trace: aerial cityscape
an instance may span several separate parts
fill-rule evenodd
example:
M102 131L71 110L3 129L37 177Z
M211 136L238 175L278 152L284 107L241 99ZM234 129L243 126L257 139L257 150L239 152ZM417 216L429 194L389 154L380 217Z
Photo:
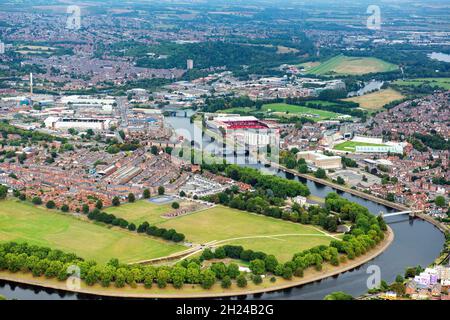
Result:
M314 0L160 0L103 0L0 0L0 300L179 299L186 302L175 314L211 316L217 310L189 308L189 299L232 299L241 303L285 300L391 300L450 300L450 3L445 0ZM266 307L260 314L277 312Z

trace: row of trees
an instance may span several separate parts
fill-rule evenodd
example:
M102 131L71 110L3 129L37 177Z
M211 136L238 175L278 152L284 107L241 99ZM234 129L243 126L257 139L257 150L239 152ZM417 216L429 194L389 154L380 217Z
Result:
M102 222L106 224L109 224L123 228L133 232L136 231L139 233L145 233L152 236L159 237L164 238L162 239L178 242L184 241L185 235L177 232L173 229L167 230L163 228L159 228L155 226L150 226L148 222L144 222L136 228L136 225L133 223L129 223L126 219L116 217L114 214L109 214L105 212L101 212L97 207L93 211L88 214L89 219Z
M234 246L228 245L217 248L214 252L208 248L204 250L200 259L204 260L229 258L242 260L250 262L249 267L253 274L258 275L271 273L289 280L293 276L302 277L305 270L313 266L318 271L322 270L323 263L329 263L335 267L348 259L353 259L373 248L384 239L384 232L388 229L382 218L373 216L365 207L340 197L334 193L330 193L326 199L326 208L311 207L306 210L297 205L293 205L293 212L283 217L292 219L296 217L298 222L318 224L325 228L335 228L340 219L353 222L351 232L345 234L342 241L334 240L328 246L322 245L301 252L294 255L291 261L284 263L279 263L275 257L262 252L255 252L251 250L246 250L241 246ZM336 213L334 215L330 214L331 209Z
M163 239L172 241L177 242L181 242L185 240L185 235L181 233L176 232L176 230L172 229L159 228L156 226L152 226L146 221L144 222L138 226L137 231L139 233L145 233L149 235L163 238Z
M320 226L326 230L331 232L335 232L339 223L338 217L330 214L329 210L321 208L317 206L312 206L307 209L302 208L299 204L293 204L291 212L282 210L280 207L286 206L283 198L276 197L271 190L258 189L252 192L247 192L241 193L235 188L229 188L222 192L201 198L206 201L224 205L232 208L264 215L276 218L304 224L312 224Z
M245 167L241 167L237 165L217 164L203 164L202 169L210 170L215 173L221 173L234 180L249 184L255 188L260 188L266 190L271 190L274 196L279 198L294 197L299 195L304 196L308 196L310 193L309 189L303 184L297 181L289 180L273 175L265 175L256 169Z
M78 276L88 285L99 284L104 287L114 286L120 289L126 285L134 287L142 283L147 289L156 284L160 288L164 288L170 283L176 288L181 288L186 284L199 284L205 289L211 288L220 279L223 288L229 288L232 283L232 279L236 279L237 286L244 287L248 284L245 275L240 273L238 265L231 263L227 265L221 262L215 263L205 268L198 259L185 260L173 266L150 266L121 264L117 259L112 259L105 265L98 264L94 261L86 261L73 254L69 254L43 247L31 246L25 243L8 242L0 244L0 270L8 270L12 272L30 272L35 276L44 276L48 278L55 278L63 282L71 276Z

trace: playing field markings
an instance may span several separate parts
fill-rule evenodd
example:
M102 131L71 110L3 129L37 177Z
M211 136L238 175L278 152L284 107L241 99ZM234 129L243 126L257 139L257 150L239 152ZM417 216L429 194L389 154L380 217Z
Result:
M286 234L266 235L259 235L240 237L231 238L218 241L217 241L212 245L215 246L227 242L232 242L232 241L248 239L269 238L273 239L276 237L281 237L298 236L302 236L323 237L331 237L335 239L340 240L342 240L334 236L320 230L319 231L323 234L304 234L300 233L290 234ZM277 239L280 240L282 239ZM285 241L287 240L282 240Z

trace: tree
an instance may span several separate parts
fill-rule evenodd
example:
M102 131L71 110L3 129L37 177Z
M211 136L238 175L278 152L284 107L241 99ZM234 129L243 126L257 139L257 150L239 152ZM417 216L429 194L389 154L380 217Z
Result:
M308 168L307 164L300 164L298 167L299 174L300 173L304 174L308 173Z
M49 209L54 209L56 206L55 202L51 200L50 200L46 203L46 207Z
M293 274L292 268L288 267L289 266L285 266L283 270L282 277L285 279L290 280L292 278Z
M345 181L342 177L338 176L336 180L338 184L343 185L345 185Z
M179 193L180 197L186 197L186 193L183 191L182 191Z
M394 202L395 200L395 195L392 193L388 193L386 199L391 202Z
M265 259L264 258L265 266L266 270L270 272L274 272L275 269L278 264L278 262L275 256L273 255L267 255Z
M180 208L180 204L177 202L173 202L171 206L173 209L179 209Z
M174 287L178 289L182 287L185 281L186 269L182 267L177 266L172 269L171 274L172 282Z
M404 282L404 278L400 275L397 275L395 281L395 282L399 283L403 283Z
M130 223L128 226L128 230L131 231L135 231L136 229L136 225L134 223Z
M203 270L201 278L202 276L201 284L202 288L206 289L210 289L213 285L215 283L216 277L215 273L212 271L208 269L204 271Z
M326 171L324 169L320 168L314 173L314 175L315 177L321 179L325 179L326 177Z
M149 189L145 189L143 192L143 198L146 199L150 198L151 194Z
M8 193L8 187L3 185L0 185L0 199L5 199Z
M210 250L212 249L207 248L203 250L201 257L204 260L210 260L214 258L214 253Z
M214 253L215 258L218 259L222 259L226 258L226 252L224 247L220 247L216 248L216 249Z
M158 153L158 147L156 146L151 146L151 152L153 155L157 155Z
M231 286L231 278L227 275L222 279L221 283L221 287L225 289L230 288Z
M232 279L236 279L239 275L240 274L239 267L238 265L234 263L230 263L227 268L227 275Z
M262 279L261 275L252 275L252 277L251 277L254 284L259 285L257 284L261 284L263 279Z
M341 291L337 291L339 292L334 292L326 296L325 296L324 300L352 300L354 299L352 296Z
M32 203L35 205L41 205L42 203L42 199L40 197L36 196L34 198L33 196Z
M257 275L261 275L265 273L265 265L264 261L259 259L255 259L250 262L249 267L253 274Z
M63 204L61 207L61 211L64 212L68 212L69 210L69 206L67 204Z
M103 208L103 203L100 199L98 200L97 201L95 207L100 210Z
M175 242L180 242L185 240L185 235L181 233L176 233L172 236L171 240Z
M444 196L443 196L440 195L435 198L435 202L436 206L444 208L446 205L446 201Z
M390 285L389 289L395 292L397 295L402 296L404 295L406 290L406 286L402 283L398 282L396 282L391 285Z
M243 288L247 286L247 280L244 274L240 274L237 278L237 286L241 288Z
M128 198L128 202L132 203L135 202L135 195L133 193L129 193Z
M162 270L159 270L156 277L157 283L159 288L165 288L167 285L167 283L170 279L170 272L164 269L160 269Z
M85 214L88 214L90 210L89 205L87 204L83 204L82 208L82 212Z
M163 186L159 186L158 189L158 195L164 195L165 193L165 188Z
M112 201L113 206L119 206L120 204L120 199L116 196L115 196Z

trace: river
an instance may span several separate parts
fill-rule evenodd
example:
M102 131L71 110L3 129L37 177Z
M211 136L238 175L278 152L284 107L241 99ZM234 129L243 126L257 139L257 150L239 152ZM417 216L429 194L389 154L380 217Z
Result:
M428 56L431 59L443 62L449 62L450 64L450 55L438 52L435 52L428 54Z
M367 268L372 265L380 266L381 278L389 282L393 281L398 274L403 274L406 267L419 265L426 266L434 261L441 251L444 241L444 236L436 227L424 221L417 219L411 220L405 215L385 218L389 225L394 231L395 239L387 250L371 261L351 271L313 283L275 292L247 296L246 299L322 299L326 295L334 291L343 291L355 296L366 293L368 289L366 284L368 279ZM40 288L24 285L18 285L0 281L0 294L10 299L49 299L53 300L68 299L91 299L96 297ZM337 192L330 187L278 171L275 174L291 179L297 179L306 184L313 195L324 197L330 192ZM387 212L395 211L384 206L347 193L337 191L341 196L365 206L376 216L380 211ZM189 118L171 118L170 123L179 128L184 127L187 132L192 132L192 126L189 122ZM259 168L261 165L252 165Z
M368 93L380 90L385 82L381 81L371 80L371 81L364 83L364 85L362 88L357 91L353 91L348 93L347 97L361 96Z

